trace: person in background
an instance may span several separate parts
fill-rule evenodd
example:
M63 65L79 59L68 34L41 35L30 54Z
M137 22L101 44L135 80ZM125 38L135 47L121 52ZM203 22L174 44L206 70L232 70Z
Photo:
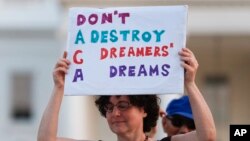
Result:
M162 126L165 133L167 133L168 136L171 136L179 134L184 134L195 130L195 125L194 121L191 107L188 96L185 95L177 99L172 100L168 105L165 112L160 113L160 114L162 118Z

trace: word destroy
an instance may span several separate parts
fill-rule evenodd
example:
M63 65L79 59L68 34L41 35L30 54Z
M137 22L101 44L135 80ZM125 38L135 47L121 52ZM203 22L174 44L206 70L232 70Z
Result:
M125 41L138 42L142 42L140 41L147 42L151 42L149 41L156 42L161 42L163 34L164 34L165 30L159 30L145 31L141 31L136 29L132 30L122 30L118 31L114 29L110 30L111 31L105 30L101 31L93 30L90 32L90 35L86 35L91 37L90 39L90 43L109 43L109 42L113 43L121 41L127 42ZM78 30L74 44L85 44L85 41L84 36L82 30Z

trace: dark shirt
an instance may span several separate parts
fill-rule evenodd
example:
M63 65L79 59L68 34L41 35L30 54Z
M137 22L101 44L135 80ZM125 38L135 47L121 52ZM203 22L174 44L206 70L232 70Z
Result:
M160 140L161 141L171 141L171 136L167 136L169 137L166 137Z

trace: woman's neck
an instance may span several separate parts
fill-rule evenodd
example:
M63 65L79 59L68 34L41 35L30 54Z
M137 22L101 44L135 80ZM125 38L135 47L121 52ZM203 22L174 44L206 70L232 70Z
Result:
M143 133L139 134L133 134L119 135L118 135L117 139L118 137L118 141L148 141L148 137Z

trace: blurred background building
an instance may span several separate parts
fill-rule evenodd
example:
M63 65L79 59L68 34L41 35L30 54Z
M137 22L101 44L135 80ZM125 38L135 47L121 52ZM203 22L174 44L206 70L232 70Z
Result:
M57 60L61 55L66 46L68 9L71 7L97 7L130 6L185 5L189 5L188 32L187 47L191 48L194 52L198 60L200 65L197 77L197 82L207 101L212 111L216 124L218 141L229 141L229 124L250 124L250 110L248 109L250 106L250 47L249 43L250 39L250 0L83 0L0 0L0 114L0 140L7 141L32 141L36 140L37 132L41 117L50 97L53 85L52 75L53 67ZM78 139L86 139L111 141L116 139L107 126L104 118L100 117L98 112L93 103L93 97L64 97L62 105L59 126L59 136L68 137ZM161 106L164 108L170 99L179 95L172 95L170 96L162 96L163 101ZM160 124L157 138L159 140L163 135Z

